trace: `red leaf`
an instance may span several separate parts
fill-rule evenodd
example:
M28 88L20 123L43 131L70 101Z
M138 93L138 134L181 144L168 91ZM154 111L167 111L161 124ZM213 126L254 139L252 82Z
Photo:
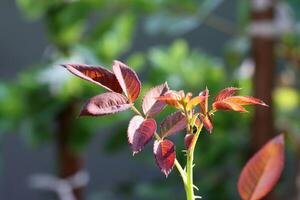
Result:
M247 163L243 169L238 182L238 190L242 199L245 200L258 200L263 198L266 194L270 192L275 185L279 179L283 169L284 163L284 138L282 134L277 136L271 140L258 151Z
M239 89L237 88L227 88L223 90L222 90L215 99L214 103L213 104L213 110L217 111L218 110L231 110L241 112L247 112L247 110L242 106L244 105L255 104L265 106L267 106L264 102L256 98L249 96L230 96L233 94Z
M131 146L133 153L133 155L141 151L144 147L152 138L157 128L156 121L152 119L145 119L139 115L135 115L130 121L127 132L128 136L128 141Z
M235 103L235 104L244 105L254 104L266 106L269 106L262 101L262 100L255 98L251 96L231 96L226 99L226 102Z
M161 101L158 101L156 98L161 96L165 94L169 89L167 83L164 83L164 84L157 86L149 90L143 98L142 107L144 114L150 117L152 117L159 113L166 105L166 103Z
M210 116L208 112L206 115L202 115L201 113L200 118L204 126L207 130L208 131L210 132L208 133L212 133L213 127L211 116Z
M205 101L205 97L203 96L197 96L193 98L188 102L186 107L187 111L189 111L193 109L196 105L200 104Z
M193 141L194 135L192 134L186 134L185 138L184 139L184 143L186 147L186 149L189 149L192 141Z
M181 91L179 92L171 90L170 90L167 92L162 96L156 98L157 100L162 101L169 105L173 106L179 109L183 108L182 107L182 105L178 102L181 101L182 97L182 93Z
M175 147L173 143L169 140L161 140L157 141L157 139L154 143L153 150L156 162L158 166L161 170L166 176L167 177L172 170L174 165L176 156Z
M106 89L119 93L122 93L122 89L114 74L110 71L102 67L98 66L87 65L79 64L65 64L64 67L73 74L83 79L87 80L105 88Z
M119 61L114 61L113 66L113 70L119 83L125 94L131 102L134 102L138 97L140 93L141 88L141 84L139 79L137 75L133 70L123 63Z
M131 104L129 103L127 98L121 94L113 92L108 92L96 96L91 98L83 107L81 111L80 116L101 116L118 112L123 111L131 107Z
M204 102L203 100L200 104L201 109L203 113L207 113L208 111L208 102L209 90L206 88L205 90L199 93L199 96L203 96L204 98Z
M226 88L219 92L217 96L215 97L214 102L221 101L228 97L233 95L234 94L239 90L240 90L239 88L231 87L227 88Z
M179 111L178 111L166 117L161 123L160 128L160 132L162 137L166 137L174 134L181 131L182 130L186 127L186 119L184 115Z
M213 109L216 110L227 110L227 111L231 110L239 112L247 112L247 110L243 107L237 104L232 103L224 101L220 101L213 103Z

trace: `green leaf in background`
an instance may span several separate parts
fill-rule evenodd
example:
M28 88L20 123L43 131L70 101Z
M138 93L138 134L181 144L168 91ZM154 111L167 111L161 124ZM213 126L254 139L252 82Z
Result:
M281 88L276 88L273 95L275 104L278 109L285 112L290 112L296 110L299 105L300 101L299 91L291 87L279 87Z
M209 14L225 1L223 0L212 0L196 1L190 0L192 1L185 1L177 2L177 5L166 6L166 9L161 12L154 13L147 16L144 26L145 31L149 34L152 35L164 33L165 35L172 36L177 36L185 34L195 29L200 26L203 22L209 15ZM171 1L165 4L171 3Z
M41 1L31 0L16 0L17 4L24 13L26 17L33 20L41 17L47 12L48 8L54 6L58 5L63 1L59 0L45 0Z
M153 77L159 76L164 77L175 90L184 85L188 88L196 89L197 87L198 92L208 86L213 89L218 84L225 80L224 73L224 69L222 65L218 60L207 55L202 52L195 50L190 50L187 44L184 40L177 40L168 48L154 48L149 51L149 59L153 68L158 71L149 77L151 79L156 79ZM210 73L210 76L205 75ZM163 74L158 72L164 72Z
M94 35L93 42L88 42L96 53L98 55L105 60L113 60L117 58L122 54L126 52L131 47L131 43L133 35L135 22L135 16L129 13L122 13L124 14L119 14L117 18L115 18L113 22L106 27L105 28L105 32L99 31L97 35ZM100 24L99 30L101 30L102 24Z

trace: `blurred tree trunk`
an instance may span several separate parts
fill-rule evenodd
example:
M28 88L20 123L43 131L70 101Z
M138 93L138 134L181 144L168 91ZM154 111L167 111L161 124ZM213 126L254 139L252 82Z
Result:
M265 36L261 35L254 30L254 34L252 36L252 54L255 64L255 70L253 82L254 90L254 96L262 100L271 107L267 108L257 106L255 107L254 118L253 117L252 128L251 149L252 153L257 151L260 148L270 139L275 135L275 130L273 120L272 97L273 88L275 72L275 65L274 46L275 40L272 34L269 36ZM263 9L259 10L252 7L251 14L251 25L263 22L272 23L274 18L274 13L275 1L271 0L269 1L274 5L270 5ZM272 194L265 199L272 200L276 199L274 195Z
M57 141L57 149L58 169L58 173L60 178L66 178L70 177L74 175L82 169L82 161L81 156L77 153L73 151L69 144L69 140L71 136L72 132L72 122L75 118L76 103L72 102L58 115L57 122L58 128L56 137ZM83 200L82 192L82 188L78 188L73 190L74 195L76 198L76 200Z
M273 122L272 96L274 80L275 72L275 67L274 44L275 42L273 37L254 35L252 38L252 54L255 64L255 70L253 82L254 86L254 96L261 99L271 107L266 109L266 108L258 106L255 107L254 120L253 118L252 143L252 150L256 151L264 144L275 135L275 130ZM252 10L251 16L252 18L252 23L269 22L273 21L274 10L274 6L262 11L258 11Z

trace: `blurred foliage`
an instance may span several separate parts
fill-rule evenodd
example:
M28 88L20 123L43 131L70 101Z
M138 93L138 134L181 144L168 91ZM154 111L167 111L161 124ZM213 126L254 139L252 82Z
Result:
M249 24L249 1L244 0L238 1L237 11L239 32L228 41L223 50L223 57L219 58L209 55L199 48L191 48L192 44L183 37L203 24L207 18L226 0L188 0L184 1L164 0L47 0L40 1L32 0L17 0L17 4L26 17L31 20L42 19L46 26L49 39L54 48L46 54L45 62L33 66L31 70L20 73L15 82L0 82L0 103L5 106L0 106L0 134L16 129L28 143L37 146L53 141L57 127L57 117L61 111L71 103L77 103L77 114L82 104L90 97L105 90L74 77L58 65L62 63L77 63L96 64L109 67L114 59L120 59L138 71L143 81L143 94L151 87L167 81L172 89L184 89L197 94L207 86L213 96L221 89L228 86L243 87L241 93L245 95L251 94L251 66L242 65L250 50L250 40L242 30ZM252 114L224 113L214 115L215 130L213 136L205 132L201 135L197 149L195 181L200 190L199 193L206 199L237 199L236 183L241 167L245 161L249 143L248 128ZM103 148L108 153L117 153L123 149L127 142L123 132L132 113L128 112L103 118L75 118L71 125L73 134L69 142L76 151L83 151L94 135L104 129L111 131ZM174 170L166 182L161 176L152 178L152 184L131 182L125 188L117 184L114 189L124 199L168 199L171 194L178 193L178 199L182 199L184 194L177 172ZM299 132L298 122L299 110L299 90L293 87L300 81L295 79L295 83L276 89L274 95L278 124L286 124ZM299 52L299 33L283 35L277 53L283 57L286 47ZM176 140L178 160L183 160L183 133L170 139ZM154 40L157 36L167 38L169 45L146 46L149 40ZM90 199L118 199L111 192L92 195ZM153 166L152 155L142 151L143 156L138 158ZM298 0L288 0L291 9L299 9ZM159 121L172 110L167 108L158 119ZM282 72L291 67L286 65L278 70ZM134 45L145 42L145 46L138 47ZM295 12L298 20L299 12Z

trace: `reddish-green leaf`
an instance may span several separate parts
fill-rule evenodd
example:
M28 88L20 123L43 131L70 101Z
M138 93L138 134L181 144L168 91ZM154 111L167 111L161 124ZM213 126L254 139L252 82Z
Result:
M239 88L231 87L227 88L226 88L219 92L216 97L215 96L214 102L221 101L228 97L233 95L234 94L239 90L240 90Z
M66 69L75 75L81 78L89 81L105 88L111 91L117 92L118 93L122 93L122 89L114 74L110 71L102 67L98 66L87 65L79 64L67 64L63 65Z
M80 114L82 116L101 116L118 112L123 111L131 107L131 104L129 103L127 98L121 94L113 92L108 92L96 96L91 98L83 107Z
M239 112L247 112L247 110L243 107L237 104L224 101L217 101L219 102L214 102L213 105L213 109L216 110L224 110L229 111L231 110Z
M166 105L166 103L162 101L158 101L157 98L165 94L169 89L167 83L164 83L164 84L157 86L149 90L143 98L142 107L144 114L150 117L152 117L159 113Z
M206 88L205 90L199 93L199 96L203 96L204 98L204 102L203 100L200 104L201 109L203 113L207 113L208 111L208 102L209 90Z
M183 109L181 104L180 103L181 100L183 96L182 97L183 93L181 91L177 92L177 91L170 90L167 92L162 96L156 98L157 100L162 101L171 106L173 106L179 109Z
M152 138L157 128L156 121L152 119L145 119L139 115L135 115L130 121L127 132L128 136L128 141L131 146L133 153L133 155L141 151L144 147Z
M162 137L166 137L174 134L183 130L186 126L186 119L184 115L179 111L178 111L166 117L161 123L160 128L160 132Z
M284 139L283 135L279 135L271 140L256 153L248 162L243 169L238 182L238 190L242 199L245 200L259 200L263 198L266 194L270 192L277 182L282 172L284 164Z
M193 109L193 108L199 104L200 104L205 101L205 97L203 96L197 96L193 98L187 103L186 110L189 111Z
M207 130L208 131L210 132L208 133L212 133L213 127L213 125L211 117L208 112L206 115L201 114L200 117L201 120L204 126Z
M231 96L239 89L237 88L226 88L219 93L215 99L215 100L213 104L213 110L217 111L218 110L231 110L241 112L247 112L247 110L242 106L244 105L255 104L265 106L267 106L264 102L256 98L249 96Z
M154 143L153 150L156 162L158 166L161 170L166 176L167 177L172 170L174 165L176 156L175 147L173 143L169 140L161 140L157 141L157 139Z
M141 88L141 84L139 79L136 73L130 68L125 64L119 61L114 61L113 66L113 70L119 83L125 94L128 98L130 102L134 102L138 97L140 93Z
M231 96L226 99L226 102L235 103L235 104L244 105L256 104L258 105L269 106L262 101L262 100L255 98L251 96Z

